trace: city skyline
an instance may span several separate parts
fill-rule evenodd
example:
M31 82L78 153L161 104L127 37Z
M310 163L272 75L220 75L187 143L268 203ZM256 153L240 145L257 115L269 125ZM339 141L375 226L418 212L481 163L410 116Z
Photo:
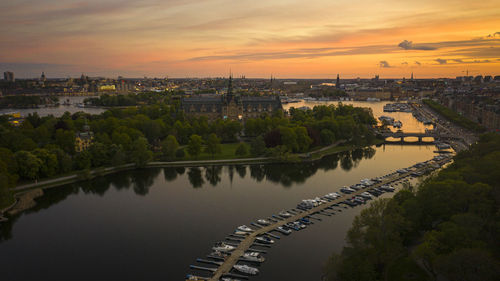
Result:
M0 28L4 39L0 45L0 71L14 71L16 78L35 78L44 70L48 77L78 77L83 73L92 76L118 77L224 77L231 69L235 76L244 75L249 78L265 78L273 75L279 78L316 78L335 79L338 72L344 78L370 78L378 74L382 78L409 78L412 71L416 78L441 78L468 75L497 75L500 68L500 29L499 8L495 0L478 3L465 3L456 0L411 2L386 0L373 3L363 0L354 2L304 1L195 1L185 0L165 1L149 0L138 3L131 1L67 1L63 4L52 1L31 0L13 3L2 0L0 6L7 14L0 19Z

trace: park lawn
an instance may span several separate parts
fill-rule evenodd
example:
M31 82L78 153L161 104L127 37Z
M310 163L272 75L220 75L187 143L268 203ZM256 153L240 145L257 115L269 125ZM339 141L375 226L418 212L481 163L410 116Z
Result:
M215 154L212 158L212 155L205 152L205 146L203 146L202 151L202 153L196 157L191 156L187 151L187 147L184 147L186 154L186 155L182 160L190 161L197 160L217 160L228 159L247 158L252 157L249 152L245 155L243 156L239 156L235 155L235 153L236 149L239 144L240 143L223 143L225 144L221 144L221 152L217 154ZM249 144L247 148L250 148Z
M414 260L408 257L404 257L397 260L395 262L388 266L387 279L389 281L398 281L402 280L413 281L428 281L429 277L425 271L416 264Z

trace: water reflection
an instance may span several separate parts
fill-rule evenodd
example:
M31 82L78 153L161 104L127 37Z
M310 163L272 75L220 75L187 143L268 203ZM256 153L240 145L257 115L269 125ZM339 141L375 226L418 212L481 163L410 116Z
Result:
M64 200L70 195L82 192L86 194L94 194L102 197L112 187L118 190L131 188L136 195L144 196L148 194L150 188L154 183L162 171L164 179L168 182L174 181L187 172L188 180L192 188L201 188L206 184L216 187L222 180L223 168L227 169L230 182L236 174L241 178L246 178L248 169L251 178L257 182L268 181L279 184L286 188L290 188L294 184L303 183L310 177L316 174L319 170L326 171L337 169L339 162L342 169L348 171L359 164L362 159L371 159L375 154L376 150L371 147L360 149L327 156L317 161L297 163L247 165L212 166L184 168L180 167L155 168L130 171L99 177L89 181L72 184L61 187L44 190L45 195L40 198L36 199L37 203L35 207L24 212L24 214L34 213L54 205ZM0 225L0 241L12 239L12 227L19 216L11 217L8 222Z

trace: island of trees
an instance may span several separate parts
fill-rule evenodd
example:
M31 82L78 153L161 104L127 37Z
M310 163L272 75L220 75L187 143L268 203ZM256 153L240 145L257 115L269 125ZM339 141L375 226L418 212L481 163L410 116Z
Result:
M123 108L114 108L98 115L92 115L80 112L74 114L66 113L60 117L49 116L41 117L35 113L26 117L20 126L12 126L5 117L0 117L0 206L6 206L12 202L11 189L19 183L87 171L92 168L115 166L127 163L134 163L139 167L144 167L151 160L164 161L241 158L265 156L287 160L297 160L298 155L304 155L317 148L331 145L340 141L356 146L361 146L373 143L375 138L371 128L376 122L370 110L346 105L317 106L309 110L290 109L289 115L285 116L282 111L241 122L221 119L210 121L203 117L197 118L185 115L179 107L178 101L171 100L167 103L163 102L151 105ZM81 131L84 132L88 127L94 136L88 148L78 151L76 143Z
M500 134L488 134L482 136L479 142L466 151L457 154L452 164L416 188L408 188L399 192L391 199L383 199L375 201L356 218L347 236L348 246L344 247L340 255L332 255L325 268L325 279L342 281L379 280L497 280L500 275L500 229L499 225L500 217L499 207L500 199Z

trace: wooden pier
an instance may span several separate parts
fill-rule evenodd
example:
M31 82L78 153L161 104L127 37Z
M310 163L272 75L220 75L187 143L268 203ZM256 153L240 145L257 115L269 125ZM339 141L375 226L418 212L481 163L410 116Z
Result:
M418 169L401 174L397 173L385 178L380 182L378 183L339 198L328 202L308 210L301 210L293 209L289 212L295 214L290 217L279 220L273 220L277 221L267 226L261 226L253 232L248 235L238 244L236 249L231 254L214 272L213 276L208 280L213 281L219 281L222 277L227 275L232 270L234 265L239 261L241 256L253 245L255 246L255 239L257 236L264 235L287 223L296 221L302 218L306 217L314 219L321 220L320 218L313 217L314 214L319 214L323 211L335 207L340 203L351 197L358 195L370 189L379 187L407 177L417 171L423 171L429 167L426 165ZM445 159L440 161L435 161L441 166L446 163L450 159Z

